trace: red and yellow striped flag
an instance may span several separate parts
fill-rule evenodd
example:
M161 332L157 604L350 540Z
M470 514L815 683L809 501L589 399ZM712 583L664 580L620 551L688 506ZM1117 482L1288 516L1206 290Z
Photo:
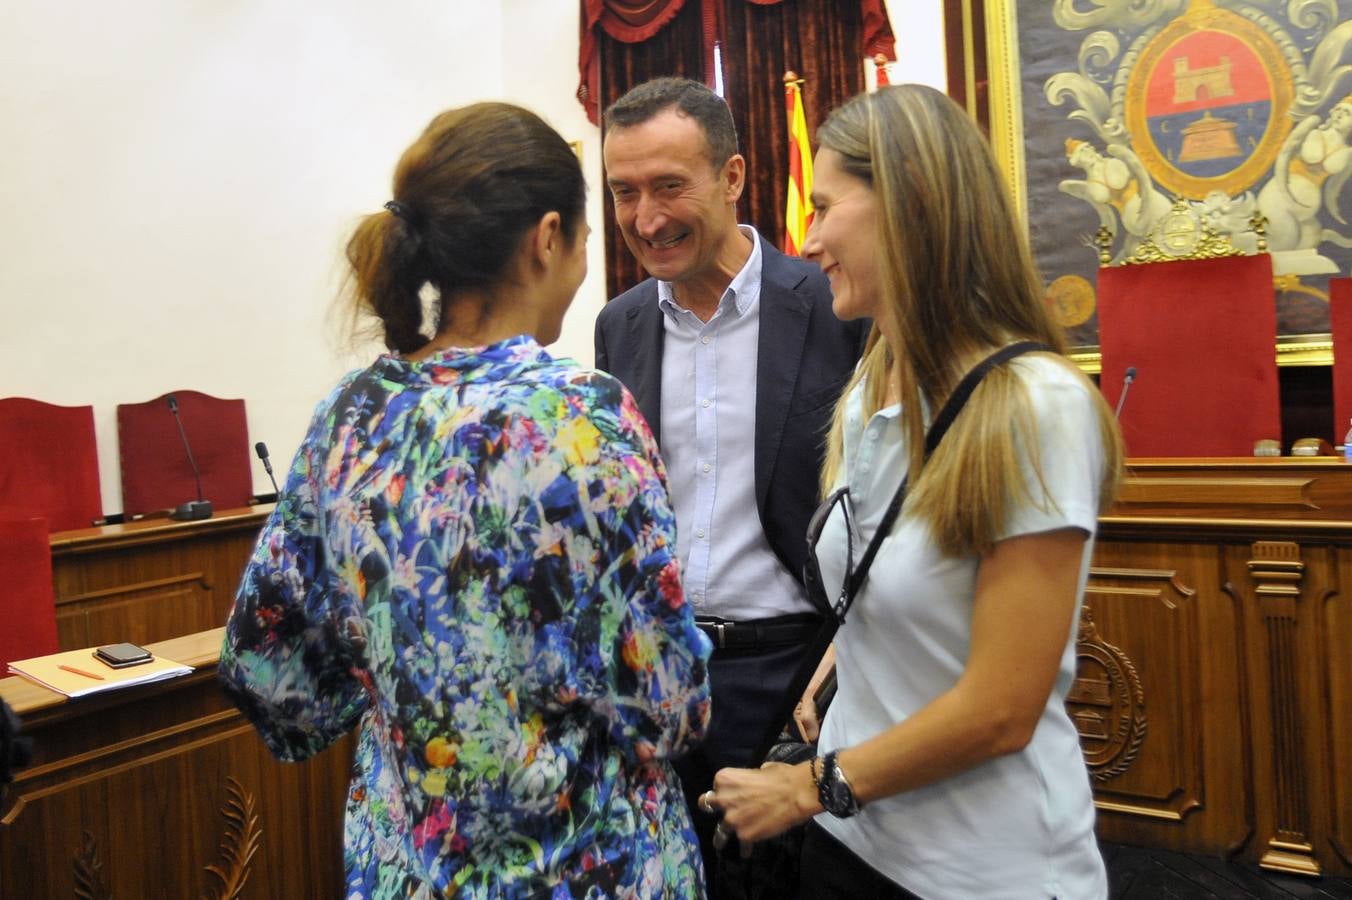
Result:
M789 154L789 173L785 216L784 253L791 255L799 255L812 219L814 210L810 197L813 181L811 152L800 90L801 80L791 71L784 75L788 118Z

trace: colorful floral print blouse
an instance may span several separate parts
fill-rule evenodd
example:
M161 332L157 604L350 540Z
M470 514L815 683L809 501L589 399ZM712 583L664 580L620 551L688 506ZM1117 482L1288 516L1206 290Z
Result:
M344 379L318 410L242 580L221 656L220 678L279 758L304 760L361 724L347 807L345 843L348 897L686 897L703 895L701 865L684 798L668 761L700 740L708 722L707 639L696 627L679 580L674 520L655 443L631 396L612 377L552 358L530 338L520 337L482 348L451 351L414 364L391 355Z

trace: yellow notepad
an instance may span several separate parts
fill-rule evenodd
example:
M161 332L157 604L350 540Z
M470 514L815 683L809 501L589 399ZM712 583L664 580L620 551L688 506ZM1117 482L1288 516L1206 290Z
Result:
M10 672L24 677L43 686L72 698L173 678L190 673L192 668L172 660L157 656L145 663L116 669L103 664L94 654L94 647L10 662L9 667Z

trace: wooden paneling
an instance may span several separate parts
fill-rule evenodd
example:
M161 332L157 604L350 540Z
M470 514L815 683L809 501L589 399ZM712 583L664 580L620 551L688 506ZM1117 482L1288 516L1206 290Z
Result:
M123 641L145 644L220 626L227 617L241 573L270 506L224 511L205 521L177 522L162 519L52 534L51 542L59 644L63 650Z
M1352 642L1352 617L1341 585L1352 584L1352 467L1338 460L1132 460L1127 486L1118 505L1102 521L1081 625L1079 674L1070 704L1095 781L1099 836L1108 841L1219 855L1235 854L1268 868L1296 874L1352 874Z
M155 645L158 653L197 665L194 674L170 682L69 701L15 678L0 680L0 695L19 711L36 745L33 764L20 772L0 806L0 896L37 900L76 897L77 866L101 880L108 893L93 892L91 896L191 898L220 885L205 867L223 864L220 846L230 833L231 778L256 817L261 840L250 867L242 898L342 897L341 824L351 752L350 739L303 764L274 761L248 723L228 704L215 679L215 659L223 629L215 630Z

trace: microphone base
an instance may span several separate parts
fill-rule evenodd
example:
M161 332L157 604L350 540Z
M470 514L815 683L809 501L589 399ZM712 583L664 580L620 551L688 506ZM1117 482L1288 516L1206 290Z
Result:
M194 521L208 519L213 515L213 507L211 501L190 501L177 506L170 514L170 519L180 521Z

